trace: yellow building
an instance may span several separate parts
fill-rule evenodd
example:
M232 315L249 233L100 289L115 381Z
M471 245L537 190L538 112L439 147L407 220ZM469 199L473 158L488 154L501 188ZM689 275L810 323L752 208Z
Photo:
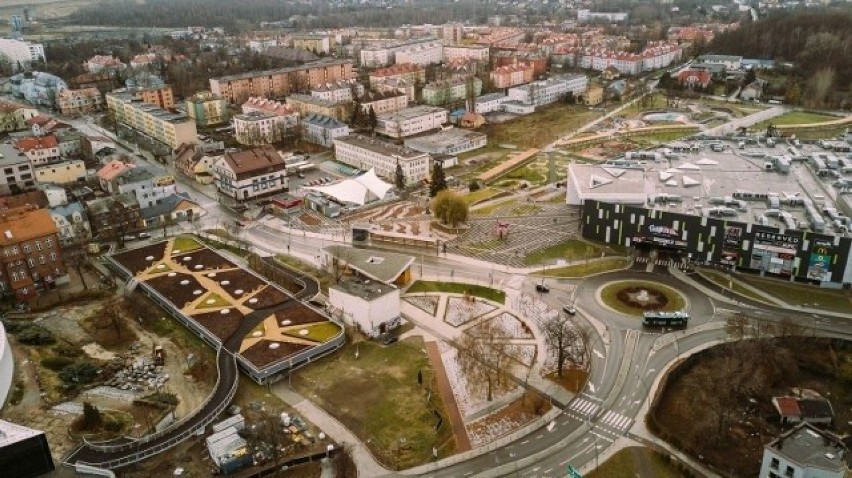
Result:
M35 169L35 179L40 184L50 183L59 184L66 184L78 182L87 176L84 161L80 160L72 160L40 167Z
M185 143L194 143L198 142L196 123L186 115L165 111L156 106L145 103L124 90L123 92L108 93L106 97L108 109L113 113L115 120L174 149Z
M326 35L300 34L302 35L293 35L292 38L294 48L310 51L317 54L325 54L330 53L331 49L335 46L335 41L333 37Z
M599 104L603 101L603 97L604 91L602 87L598 85L589 85L589 86L582 96L582 101L584 105L594 106Z
M187 99L185 104L187 113L190 117L194 119L197 125L203 127L222 124L228 121L228 116L227 103L221 96L217 96L208 91L202 91Z

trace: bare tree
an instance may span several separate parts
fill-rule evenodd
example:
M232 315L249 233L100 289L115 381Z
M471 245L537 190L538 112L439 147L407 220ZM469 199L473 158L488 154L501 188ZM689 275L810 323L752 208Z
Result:
M494 390L505 385L511 378L511 367L515 361L520 362L517 349L509 341L512 337L502 328L490 321L484 321L465 331L461 338L453 342L457 350L457 360L461 369L474 389L485 392L487 401L493 400Z
M578 358L574 353L577 343L580 339L577 327L566 317L562 313L548 319L544 319L540 324L541 330L544 336L545 342L550 350L556 353L557 378L562 378L566 362L571 362L573 366L578 364Z

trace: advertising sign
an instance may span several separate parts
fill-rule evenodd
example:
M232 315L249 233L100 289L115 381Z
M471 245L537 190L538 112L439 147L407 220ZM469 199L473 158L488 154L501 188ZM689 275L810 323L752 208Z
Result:
M725 246L737 246L740 244L742 235L742 228L740 227L731 226L726 228L725 232L724 241Z
M831 278L831 266L834 256L833 245L831 242L818 239L814 241L814 246L810 255L807 272L807 278L820 281L829 281Z

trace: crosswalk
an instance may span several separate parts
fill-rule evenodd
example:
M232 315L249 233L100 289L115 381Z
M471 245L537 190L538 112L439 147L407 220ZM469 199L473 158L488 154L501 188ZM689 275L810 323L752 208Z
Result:
M589 422L594 422L592 433L597 435L601 438L612 440L616 439L626 433L634 423L634 419L611 410L602 410L600 406L594 402L594 398L583 395L579 395L570 403L565 412L577 420Z
M657 265L663 267L676 267L680 269L685 270L687 267L685 263L681 261L669 259L653 259L649 257L645 256L639 256L635 258L635 262L648 264L649 263Z
M582 398L577 398L573 400L569 406L570 411L571 410L581 417L592 417L599 410L599 406L595 403L589 400Z
M600 420L600 423L604 424L620 432L623 432L629 429L633 422L631 418L610 410L605 413Z

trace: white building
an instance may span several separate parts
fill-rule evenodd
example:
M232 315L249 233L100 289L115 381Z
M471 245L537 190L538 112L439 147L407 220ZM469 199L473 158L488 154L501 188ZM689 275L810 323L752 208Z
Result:
M400 290L394 286L368 280L361 280L353 278L341 281L329 287L329 304L339 312L344 321L356 327L366 335L375 338L399 326L400 322Z
M443 62L449 62L460 59L468 60L473 60L481 62L488 62L490 57L489 52L490 50L488 46L482 45L472 45L468 46L464 45L445 45L443 48Z
M34 43L12 39L6 39L0 38L0 59L4 59L10 63L14 71L19 71L19 66L27 70L32 62L44 61L45 57L43 45L38 43Z
M360 135L350 135L334 139L336 160L364 171L374 169L377 175L391 180L395 177L396 167L398 163L402 168L407 184L414 184L430 177L431 158L429 154L416 151L381 140Z
M478 114L484 114L496 111L502 111L504 103L510 101L509 97L502 93L492 93L480 96L475 99L474 108L474 112Z
M243 201L287 191L288 183L286 176L285 161L275 149L269 146L265 146L237 152L228 152L217 160L211 168L219 193L238 201Z
M577 18L578 22L601 21L612 22L616 23L625 21L629 14L625 12L593 12L587 9L577 9Z
M255 146L274 143L272 142L280 141L285 134L296 127L297 123L292 122L292 117L286 116L277 116L268 112L254 111L253 112L236 115L232 120L235 137L240 144Z
M724 65L727 70L737 70L741 69L743 57L742 56L709 54L699 56L697 62L700 63L715 64Z
M400 64L412 64L423 65L436 64L441 62L443 58L443 45L438 42L430 42L407 46L397 51L395 55L395 63Z
M412 107L389 113L378 115L377 120L376 132L392 138L401 138L432 130L440 129L442 125L448 122L448 111L442 108L422 105Z
M414 137L404 141L405 146L414 150L437 155L455 155L480 148L485 147L487 143L487 137L485 134L470 130L451 127L434 134Z
M847 458L848 451L839 438L830 432L823 431L808 423L802 423L783 434L765 446L762 461L759 478L847 478L852 471L848 464Z
M331 148L336 138L349 135L351 130L348 125L334 118L326 116L313 114L309 114L303 118L301 122L305 140L326 147Z
M323 84L315 87L311 89L311 96L324 100L336 103L353 101L353 91L355 96L362 96L365 91L365 87L354 79L342 80L336 82Z
M432 38L427 38L376 46L369 46L361 49L360 54L361 65L365 67L379 67L397 64L410 63L420 65L424 65L441 62L443 55L443 45L439 42Z
M588 86L588 78L584 75L565 75L534 82L529 84L519 86L508 89L508 96L510 101L515 101L521 104L526 105L540 106L556 102L570 92L577 96L585 92Z

